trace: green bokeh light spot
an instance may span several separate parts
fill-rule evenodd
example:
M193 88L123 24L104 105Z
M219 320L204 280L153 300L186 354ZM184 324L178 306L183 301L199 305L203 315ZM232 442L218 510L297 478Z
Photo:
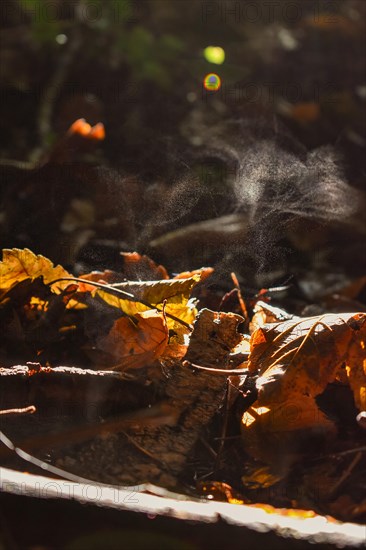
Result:
M225 59L225 53L224 49L218 46L209 46L204 49L204 56L207 61L214 64L220 65L224 63Z

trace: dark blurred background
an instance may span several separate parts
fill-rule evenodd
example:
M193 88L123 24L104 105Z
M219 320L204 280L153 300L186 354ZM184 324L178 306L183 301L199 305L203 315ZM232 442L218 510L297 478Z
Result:
M119 250L137 249L150 254L174 271L211 263L223 271L235 269L247 284L279 283L294 275L300 277L308 270L345 280L365 273L364 181L365 177L365 1L357 0L230 1L130 0L3 0L0 7L1 77L0 157L2 196L0 219L3 247L26 246L80 272L88 268L117 267ZM77 142L60 154L68 127L80 117L92 125L103 122L107 138L84 147ZM222 80L220 89L204 89L204 77L213 72ZM209 219L207 227L191 225Z

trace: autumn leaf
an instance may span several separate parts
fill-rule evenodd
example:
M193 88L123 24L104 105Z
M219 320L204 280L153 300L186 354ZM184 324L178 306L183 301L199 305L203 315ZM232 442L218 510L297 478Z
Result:
M263 327L254 332L251 339L251 352L248 368L250 372L259 374L257 385L261 400L270 400L273 394L278 401L296 393L306 395L315 396L323 392L328 383L334 380L336 373L343 363L351 360L353 370L361 371L357 365L365 359L366 353L363 343L366 338L366 314L345 313L347 314L325 314L320 316L296 320L292 320ZM349 357L352 349L353 355Z
M121 317L115 321L112 328L107 336L99 340L98 345L99 349L114 356L117 362L116 369L121 370L128 368L136 368L146 366L152 363L162 355L168 342L168 330L164 314L151 310L135 314L133 318L125 316Z
M121 252L120 254L123 260L123 272L127 280L152 280L169 279L169 276L164 266L156 264L152 259L145 255L141 255L136 252Z
M207 279L214 271L214 269L210 267L205 267L192 271L182 272L174 276L174 279L185 279L190 278L196 275L200 275L200 280L201 282Z
M334 425L317 406L315 397L323 392L328 384L336 379L338 373L345 363L348 379L354 395L356 405L362 412L366 408L366 313L348 313L346 314L327 314L317 317L293 320L265 326L256 330L251 336L251 352L247 368L251 374L258 376L256 383L258 398L251 409L244 413L242 424L247 446L252 453L263 458L268 457L268 441L277 448L292 444L295 434L305 430L326 434L334 433Z
M253 309L254 314L249 325L250 333L254 333L255 330L264 326L267 324L285 321L290 320L296 320L300 318L289 314L282 309L273 306L261 300L258 300L255 305Z
M244 413L242 420L242 428L243 438L246 450L253 456L265 462L269 462L286 467L288 461L292 462L295 458L306 440L313 437L322 440L333 438L336 434L335 426L318 407L314 399L306 396L298 396L294 398L270 403L266 406L260 406L258 401Z
M190 278L186 279L123 283L113 286L134 296L135 300L120 297L112 294L106 290L97 289L97 294L105 301L109 304L121 310L127 315L132 316L155 307L161 310L164 305L168 328L169 329L180 335L188 334L189 330L186 325L190 325L194 321L197 311L194 303L190 298L191 291L200 279L200 274L197 274ZM169 317L174 316L176 319ZM186 324L180 323L179 320Z
M64 277L70 277L70 275L64 268L59 265L55 267L50 260L41 255L36 255L28 249L3 249L3 259L0 263L0 291L6 292L16 284L26 279L34 280L42 275L45 284ZM54 292L59 293L69 285L70 281L63 281L50 286Z
M208 277L212 272L212 268L202 268L192 272L188 272L177 275L174 279L165 279L158 281L131 281L119 283L115 283L117 273L109 271L89 273L81 278L97 284L107 282L105 288L95 287L91 284L79 282L79 289L85 291L90 291L93 295L97 295L110 305L118 309L133 319L136 314L156 308L158 312L164 310L169 334L169 341L160 359L167 361L182 359L187 350L188 337L191 331L191 326L196 317L197 312L194 300L190 299L191 290L199 281ZM165 269L156 265L148 256L141 256L137 253L123 254L125 264L135 266L136 269L142 269L157 273L161 277L165 276Z

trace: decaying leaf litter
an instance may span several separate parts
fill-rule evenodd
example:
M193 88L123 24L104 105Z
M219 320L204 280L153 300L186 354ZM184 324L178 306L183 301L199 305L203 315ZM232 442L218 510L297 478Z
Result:
M0 272L0 296L2 376L1 405L4 431L21 448L67 472L104 483L127 486L148 483L202 497L256 505L262 503L287 508L309 509L347 521L363 521L366 505L364 498L364 426L366 410L366 313L329 313L308 317L293 315L269 304L263 291L253 302L242 298L236 279L230 296L222 296L222 307L236 312L205 308L209 292L205 282L214 270L206 268L170 278L165 268L136 253L124 254L126 273L113 271L95 272L76 277L47 259L26 249L4 249ZM135 264L144 267L146 281L125 280ZM7 465L20 460L4 448L1 453ZM32 406L31 415L13 413Z

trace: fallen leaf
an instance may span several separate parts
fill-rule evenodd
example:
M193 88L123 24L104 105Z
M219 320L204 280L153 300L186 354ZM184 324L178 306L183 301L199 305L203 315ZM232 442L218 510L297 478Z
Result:
M272 306L261 300L258 300L255 305L253 309L254 314L249 325L250 334L252 333L257 329L265 326L266 324L298 319L299 318L288 313L284 310L277 307Z
M312 438L316 440L325 440L333 437L337 434L335 426L318 407L314 399L306 396L295 396L293 399L289 398L283 401L274 401L265 406L260 406L258 401L243 414L242 425L243 438L246 450L253 456L265 462L273 463L275 467L273 474L283 473L287 466L306 448L306 442Z
M197 312L194 301L190 300L190 292L200 279L200 275L195 275L188 279L139 282L130 282L114 285L114 287L129 293L135 297L136 301L126 298L121 298L111 294L106 291L98 289L97 294L105 301L109 304L119 309L128 315L132 316L155 307L162 310L164 304L168 328L182 337L190 332L186 325L190 325L194 321ZM173 319L168 316L174 316L177 320ZM179 323L179 320L186 324Z
M59 265L55 267L50 260L41 255L36 255L28 249L3 249L3 259L0 263L0 291L6 292L15 285L24 280L29 279L34 280L42 275L45 285L60 278L71 276L64 268ZM59 293L69 285L70 281L61 281L51 286L51 288L54 292Z
M156 264L152 259L145 255L141 255L136 252L120 252L123 260L123 273L126 279L139 281L144 280L154 280L169 279L169 275L164 266Z
M251 352L248 364L249 371L258 374L257 387L259 391L259 398L263 404L273 396L276 401L281 401L289 395L300 394L314 397L323 391L329 382L333 381L338 370L344 362L350 361L350 368L353 372L353 377L358 376L362 378L363 362L366 357L366 352L364 343L366 339L366 313L347 313L345 314L326 314L316 317L293 320L266 326L254 332L251 339ZM356 398L356 404L360 404L360 400Z
M168 330L165 319L164 314L152 310L139 313L136 313L132 319L126 316L121 317L115 321L112 328L107 336L100 339L98 343L98 348L114 356L118 363L115 368L122 370L128 368L135 368L147 366L152 363L161 356L168 342Z
M207 279L214 271L214 269L210 267L204 267L199 269L191 271L186 272L182 272L174 276L174 279L185 279L190 278L196 275L200 275L200 282L201 282Z
M237 331L237 326L245 320L239 315L233 313L215 312L208 309L202 309L199 313L198 318L199 322L196 320L194 332L190 340L188 351L185 358L188 362L207 367L225 368L225 364L230 358L230 353L244 340L244 336Z
M347 314L326 314L321 316L289 321L265 326L256 330L251 337L251 352L248 364L248 369L252 375L258 376L256 383L258 398L253 407L243 414L243 433L248 451L264 460L272 460L274 451L288 449L293 453L301 442L300 432L310 435L334 435L335 426L317 406L315 397L323 392L328 384L336 379L338 373L345 362L349 383L353 391L356 407L363 412L366 406L366 313L349 313Z

